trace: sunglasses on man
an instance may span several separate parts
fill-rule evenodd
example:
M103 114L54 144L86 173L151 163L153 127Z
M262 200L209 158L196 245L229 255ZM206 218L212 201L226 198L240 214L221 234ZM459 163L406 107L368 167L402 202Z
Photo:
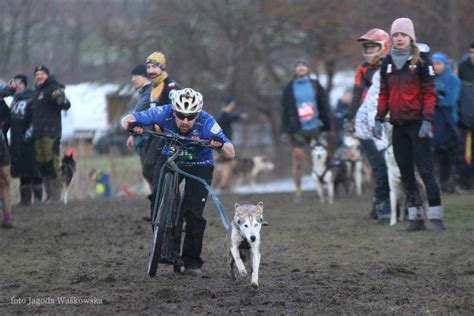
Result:
M175 116L179 119L182 120L188 119L186 120L190 121L193 121L197 117L199 113L183 114L185 113L174 111Z

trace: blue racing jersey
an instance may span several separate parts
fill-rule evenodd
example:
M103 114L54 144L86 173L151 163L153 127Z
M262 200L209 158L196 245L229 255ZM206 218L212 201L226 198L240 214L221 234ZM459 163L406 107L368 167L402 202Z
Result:
M225 143L230 143L230 141L212 115L205 111L201 111L194 125L188 133L181 133L176 124L171 103L163 106L151 108L145 111L133 113L136 121L143 125L150 125L157 124L163 132L176 134L187 137L209 140L214 136L221 137ZM207 165L212 166L214 162L212 149L210 148L188 143L183 141L184 146L181 151L180 156L177 158L176 163L183 166L202 165ZM167 143L162 149L162 153L167 156L172 156Z

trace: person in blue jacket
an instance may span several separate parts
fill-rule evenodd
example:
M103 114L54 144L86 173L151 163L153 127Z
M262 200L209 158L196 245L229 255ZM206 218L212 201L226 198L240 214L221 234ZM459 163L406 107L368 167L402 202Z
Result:
M436 74L435 78L436 94L436 102L434 118L434 127L433 144L439 168L439 175L441 190L447 192L454 192L454 180L450 180L453 167L457 165L456 156L457 147L461 144L461 136L456 126L458 119L457 104L461 88L461 81L453 72L449 64L448 57L443 53L437 52L432 55L433 68Z
M210 140L210 144L224 159L231 159L235 157L234 147L219 125L211 114L203 110L203 99L201 93L189 88L174 91L170 94L171 104L151 108L145 111L135 113L125 116L122 120L122 128L129 129L131 123L147 126L156 124L162 132L176 134L192 138ZM186 177L182 204L182 208L186 224L186 231L183 246L182 259L187 273L198 276L202 275L201 268L204 262L201 258L202 245L206 223L203 213L208 195L206 187L202 183ZM214 165L213 150L208 147L204 147L183 141L184 146L175 162L183 171L204 179L210 186L212 179ZM155 166L155 174L153 178L153 193L157 189L159 178L159 173L168 156L172 155L172 151L166 143L162 148L162 153ZM136 127L132 129L136 133L142 133L144 129L140 127ZM153 195L151 203L152 206L155 198Z

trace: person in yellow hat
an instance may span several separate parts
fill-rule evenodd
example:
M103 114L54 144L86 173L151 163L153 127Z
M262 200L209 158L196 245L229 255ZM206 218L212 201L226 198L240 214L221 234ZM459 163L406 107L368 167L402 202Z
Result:
M147 75L152 85L152 89L150 95L150 108L171 104L170 95L171 91L180 89L176 82L172 79L171 79L166 70L166 57L162 52L156 51L147 57L145 62ZM149 183L153 183L153 178L155 166L161 153L162 141L158 138L152 138L149 145L143 164L143 175Z
M153 87L151 94L151 107L156 106L160 106L171 103L169 96L170 91L178 88L178 87L175 81L171 79L166 71L166 58L164 54L158 51L156 51L147 57L146 61L147 73L148 77L152 83Z

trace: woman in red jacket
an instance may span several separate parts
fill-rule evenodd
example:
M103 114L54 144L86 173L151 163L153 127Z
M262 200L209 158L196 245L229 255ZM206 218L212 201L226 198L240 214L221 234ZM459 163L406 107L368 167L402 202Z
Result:
M409 18L399 18L394 21L391 27L392 46L391 53L384 60L381 67L381 74L380 89L374 134L375 137L381 137L383 128L382 123L387 113L390 113L390 121L393 126L393 145L396 161L400 168L403 183L407 196L409 219L408 231L426 230L420 193L415 180L415 165L426 187L429 206L426 216L430 221L432 230L439 231L444 230L443 215L439 188L433 174L433 168L431 148L432 126L436 98L434 78L435 74L428 53L429 49L427 45L417 44L413 23Z

